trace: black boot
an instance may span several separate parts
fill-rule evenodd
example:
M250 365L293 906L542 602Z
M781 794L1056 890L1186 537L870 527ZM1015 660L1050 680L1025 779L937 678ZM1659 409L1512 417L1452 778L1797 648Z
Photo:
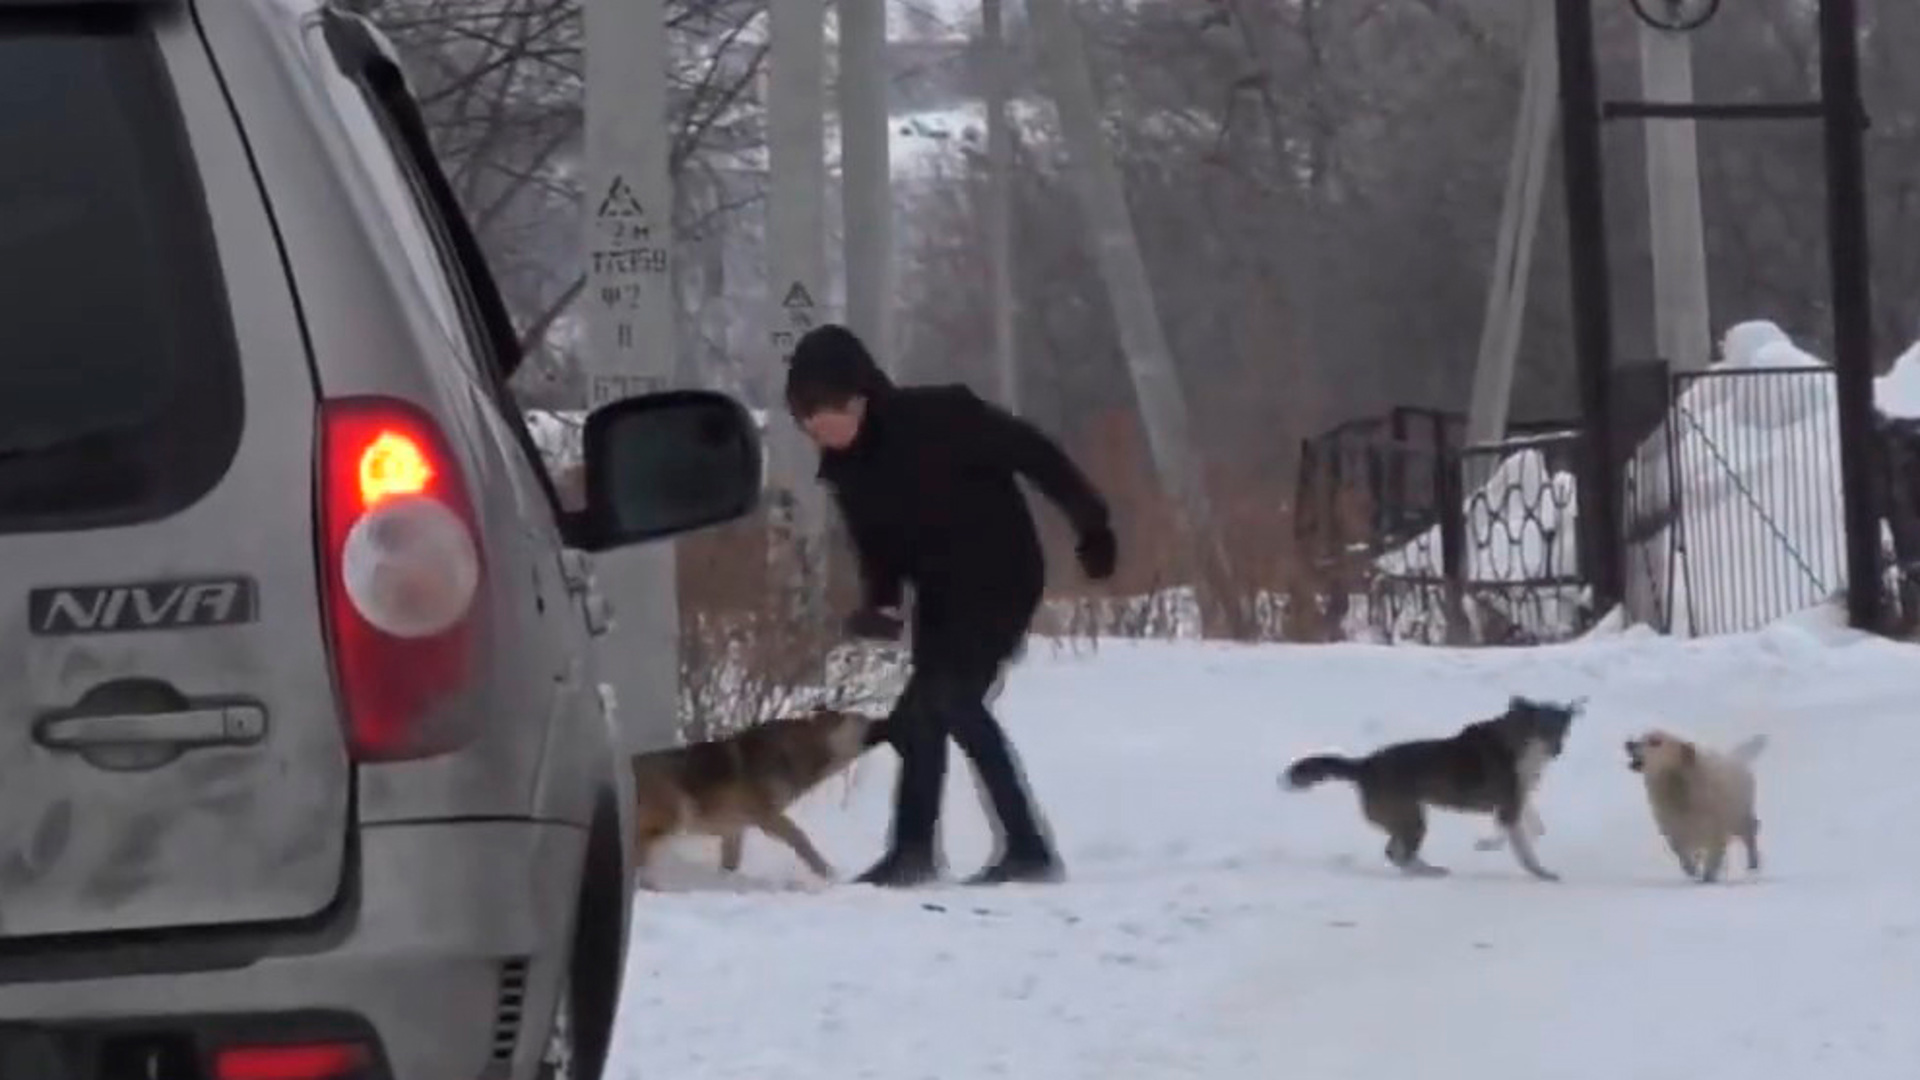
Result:
M902 758L896 786L894 813L887 851L878 862L854 880L858 883L886 887L912 887L934 881L941 873L935 854L938 819L946 765L946 736L938 717L914 709L920 698L911 685L902 698L908 707L897 710L886 736Z
M879 861L855 879L856 883L891 888L909 888L929 883L937 879L939 873L937 863L930 852L917 849L894 849L889 850Z
M1065 880L1064 866L1058 856L1043 847L1009 851L966 881L968 885L1032 884L1055 883Z
M1002 729L985 706L970 698L950 719L952 732L972 761L989 800L1003 840L1002 853L994 862L966 882L973 885L1053 882L1063 879L1064 870L1047 837L1015 754Z

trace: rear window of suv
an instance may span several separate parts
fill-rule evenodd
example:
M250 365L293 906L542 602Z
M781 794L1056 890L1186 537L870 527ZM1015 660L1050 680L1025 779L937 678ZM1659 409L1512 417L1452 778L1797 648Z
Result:
M169 516L203 497L225 472L239 442L243 404L239 363L206 202L179 109L157 46L138 11L98 7L34 12L0 7L0 533L124 525Z

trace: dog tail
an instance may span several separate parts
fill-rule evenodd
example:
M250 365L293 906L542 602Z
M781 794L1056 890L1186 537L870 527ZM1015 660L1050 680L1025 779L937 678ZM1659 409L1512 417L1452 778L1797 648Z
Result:
M1362 763L1355 759L1338 755L1325 754L1305 757L1294 762L1286 771L1283 778L1285 786L1294 790L1300 790L1312 787L1326 780L1335 779L1356 782L1360 780L1362 773Z
M1728 752L1732 758L1744 764L1750 764L1760 756L1767 746L1768 738L1763 732L1752 736L1733 747Z

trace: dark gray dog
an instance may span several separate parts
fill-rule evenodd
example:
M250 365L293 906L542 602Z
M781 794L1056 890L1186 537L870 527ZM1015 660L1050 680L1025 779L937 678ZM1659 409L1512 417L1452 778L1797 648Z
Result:
M1448 872L1423 860L1418 853L1427 831L1425 807L1493 815L1521 866L1538 879L1557 882L1558 876L1539 865L1531 841L1544 830L1528 803L1548 762L1560 756L1571 723L1584 703L1553 704L1514 696L1500 716L1466 725L1452 737L1396 742L1358 759L1328 754L1308 756L1293 763L1283 776L1285 785L1298 791L1331 779L1345 780L1358 787L1364 816L1389 836L1385 855L1392 864L1409 874L1436 875Z

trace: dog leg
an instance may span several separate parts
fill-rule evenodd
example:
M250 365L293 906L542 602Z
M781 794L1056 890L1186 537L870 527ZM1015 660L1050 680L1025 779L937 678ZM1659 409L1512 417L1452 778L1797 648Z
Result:
M1693 854L1677 839L1670 835L1665 837L1670 850L1685 875L1690 878L1698 878L1698 869Z
M1540 880L1557 883L1560 879L1557 874L1544 868L1539 862L1530 841L1523 830L1516 826L1508 830L1507 837L1519 864L1528 872Z
M1757 818L1749 816L1740 835L1747 852L1747 870L1751 873L1758 873L1761 869L1761 859L1757 844L1759 825Z
M1535 840L1545 835L1545 825L1529 801L1523 811L1522 824ZM1505 831L1497 829L1494 833L1475 841L1475 850L1483 852L1498 851L1506 845Z
M1386 850L1386 857L1397 868L1409 876L1430 877L1446 876L1450 871L1446 868L1427 862L1413 850L1409 850L1409 845L1399 837L1389 841Z
M776 812L758 825L767 833L789 846L814 873L823 879L832 880L836 876L833 868L820 854L802 830L783 813Z
M1399 866L1402 872L1410 876L1423 877L1442 877L1451 874L1448 868L1429 863L1419 856L1413 856Z
M1699 878L1702 883L1712 883L1717 881L1721 874L1729 841L1728 837L1719 837L1709 846L1704 859Z
M1501 811L1497 817L1505 832L1507 841L1522 868L1540 880L1554 882L1560 880L1558 875L1546 869L1539 863L1523 820L1522 807L1517 806Z
M1416 808L1409 812L1403 812L1390 831L1390 838L1386 848L1386 856L1391 863L1403 872L1411 876L1433 877L1446 875L1449 871L1445 868L1427 862L1418 854L1426 832L1426 822L1423 813Z
M738 871L743 857L744 831L737 829L721 835L720 862L722 870L728 873L734 873Z

